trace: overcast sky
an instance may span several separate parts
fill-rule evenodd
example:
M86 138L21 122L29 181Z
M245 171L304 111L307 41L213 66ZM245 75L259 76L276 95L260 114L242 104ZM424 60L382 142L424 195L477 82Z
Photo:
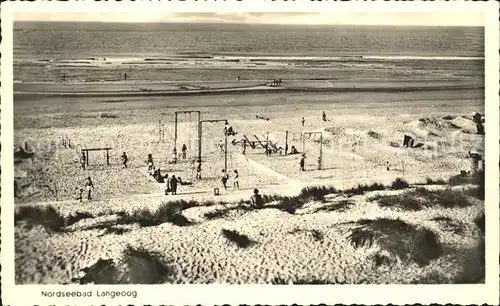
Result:
M410 13L396 13L392 12L368 13L190 13L150 14L138 13L134 14L126 13L105 13L101 14L73 13L15 13L15 21L88 21L111 22L209 22L221 23L294 24L322 24L375 25L399 25L422 26L430 25L441 26L483 26L483 13L474 12L470 13L461 12Z

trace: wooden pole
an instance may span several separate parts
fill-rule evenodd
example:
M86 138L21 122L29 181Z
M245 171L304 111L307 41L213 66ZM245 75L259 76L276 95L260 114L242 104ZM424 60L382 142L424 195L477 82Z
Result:
M200 120L198 123L198 162L201 162L201 158L202 142L202 123Z
M301 133L302 141L302 153L305 153L305 134L307 133Z
M223 133L225 134L225 143L224 158L225 165L224 167L226 175L227 175L227 133Z
M286 130L285 139L285 155L287 154L288 148L288 130Z
M163 141L162 140L161 134L162 130L161 126L161 122L159 119L158 123L159 121L159 134L158 132L159 138L159 142Z
M266 150L267 152L265 153L270 154L269 141L269 132L266 132Z
M202 145L201 136L202 125L201 120L201 113L202 112L198 111L198 162L201 162L201 143Z
M322 133L320 135L320 159L319 170L322 170L323 168L323 140L322 142L323 138Z
M107 165L110 165L109 160L109 150L106 150L106 155Z
M176 111L175 115L174 132L174 145L175 157L177 160L177 136L178 120L178 114Z

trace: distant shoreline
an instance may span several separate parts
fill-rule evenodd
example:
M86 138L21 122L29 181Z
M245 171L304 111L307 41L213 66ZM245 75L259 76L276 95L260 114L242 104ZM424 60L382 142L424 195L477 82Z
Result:
M19 96L28 97L33 96L56 97L135 97L158 96L193 96L208 95L231 94L256 94L279 93L319 93L358 92L385 92L389 93L400 92L431 91L459 90L470 89L484 89L484 85L449 85L447 86L409 86L387 87L374 86L348 87L324 87L320 88L308 87L272 87L262 86L246 88L235 88L200 90L168 90L146 91L126 91L76 92L43 92L14 91L14 97Z

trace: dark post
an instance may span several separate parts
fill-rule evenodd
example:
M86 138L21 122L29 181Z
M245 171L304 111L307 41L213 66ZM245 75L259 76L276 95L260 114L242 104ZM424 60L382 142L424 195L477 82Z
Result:
M86 165L89 166L89 151L86 151L85 155L86 161Z
M201 158L202 142L202 123L200 119L198 122L198 162L201 162Z
M285 155L287 154L288 144L288 130L286 130L285 139Z
M178 118L178 114L179 113L175 112L175 116L174 131L174 150L176 153L175 158L177 158L177 128Z
M107 165L110 165L109 160L109 149L106 149L106 153Z
M323 140L322 142L323 138L322 133L320 133L320 154L319 159L320 157L319 166L319 170L322 170L323 168Z
M305 133L301 133L302 141L302 153L306 152L305 151Z
M225 168L225 172L227 175L227 133L223 133L225 134L225 147L224 158L225 166L224 170Z
M266 132L266 148L269 149L269 132Z

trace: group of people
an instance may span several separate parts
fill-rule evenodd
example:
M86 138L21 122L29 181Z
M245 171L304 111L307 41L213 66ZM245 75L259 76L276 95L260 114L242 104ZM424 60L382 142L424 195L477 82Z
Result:
M276 86L284 84L282 83L284 82L280 79L273 79L272 83L271 81L271 86Z
M325 122L328 121L327 116L325 111L322 111L322 116L321 114L322 120L323 121ZM305 119L304 117L301 117L301 126L304 127L305 125L306 120Z
M485 134L483 122L483 119L480 113L474 112L473 115L473 121L476 125L476 130L477 128L476 134L484 135Z
M83 187L79 186L80 187L76 187L77 193L77 201L78 199L81 203L83 200L83 196L85 190L87 193L87 199L90 201L92 198L92 190L96 189L95 188L92 180L91 177L87 177Z
M224 131L224 135L231 136L235 136L237 133L233 130L232 126L229 125L228 121L225 122Z
M177 177L174 175L169 176L168 174L162 175L160 167L156 168L153 159L152 154L148 154L148 158L147 162L148 166L148 173L155 178L158 183L165 183L165 195L168 195L170 192L173 196L177 194L178 185L189 186L194 184L191 182L187 182L183 181L181 177ZM201 179L201 163L198 163L196 179Z
M222 171L222 175L221 180L223 186L226 191L228 189L227 184L230 178L228 173L223 169ZM237 170L234 170L233 185L234 188L238 188L239 190L239 174Z
M307 154L303 153L299 161L299 167L300 171L306 171L305 166L306 155ZM320 170L322 169L322 161L321 157L318 157L317 160L317 169Z

